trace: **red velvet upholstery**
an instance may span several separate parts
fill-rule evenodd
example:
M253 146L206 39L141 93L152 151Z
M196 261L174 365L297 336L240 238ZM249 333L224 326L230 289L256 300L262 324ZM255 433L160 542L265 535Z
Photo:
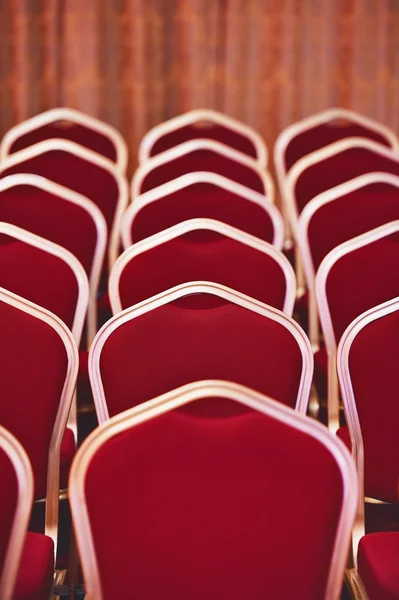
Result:
M290 406L295 406L302 367L302 360L298 344L291 334L280 324L246 309L208 294L185 297L174 303L164 305L129 321L115 330L104 344L100 360L101 372L109 413L113 415L187 383L205 379L219 379L233 381L262 392ZM203 298L209 302L207 306Z
M54 547L53 540L48 536L41 534L28 532L26 537L23 554L16 584L13 600L48 600L53 583L54 561Z
M68 485L69 470L76 452L76 445L73 430L66 428L62 441L60 451L60 489L66 489Z
M115 215L119 194L117 182L114 175L105 169L64 150L51 150L33 158L24 161L2 172L1 177L17 173L30 173L40 175L82 194L95 203L104 215L109 231L111 230Z
M364 187L340 197L320 207L311 218L308 229L308 236L315 273L327 253L341 243L386 223L399 219L399 188L387 183L375 183Z
M399 263L399 234L393 234L355 250L340 258L333 266L328 275L326 286L326 292L336 340L338 342L346 328L354 319L367 310L399 295L399 271L397 267Z
M322 148L334 142L350 137L361 137L373 140L383 145L389 146L388 140L383 136L378 133L363 126L353 123L345 123L343 127L333 122L329 122L314 127L295 136L289 143L285 152L285 164L287 172L300 158L314 151Z
M12 432L23 445L31 461L35 480L35 498L43 498L46 494L47 463L50 441L67 371L67 356L65 348L59 336L48 324L5 303L0 302L0 376L2 391L0 398L0 424Z
M1 447L0 449L0 535L0 576L1 578L8 543L13 523L18 496L17 480L16 476L15 469L8 456Z
M318 194L337 185L363 174L371 172L385 172L399 175L399 162L395 161L396 154L392 151L392 159L380 155L365 148L356 147L348 149L333 156L316 163L307 168L299 177L295 186L295 196L298 212L300 213L308 202Z
M20 227L56 243L67 249L79 259L89 277L90 276L97 239L97 231L92 217L86 210L79 206L61 198L32 186L19 185L0 192L0 220Z
M319 398L327 398L327 385L328 363L328 358L326 348L323 346L317 350L314 354L314 382Z
M399 453L399 446L397 442L397 424L399 417L399 406L397 401L398 367L399 313L395 312L369 324L359 332L352 345L349 356L349 367L363 439L365 456L365 495L388 501L398 501Z
M126 308L179 284L191 281L210 281L222 284L282 310L286 293L286 284L284 274L279 264L272 257L230 238L208 230L187 233L141 254L132 259L123 270L120 280L119 290L122 308Z
M67 121L58 121L38 127L32 131L18 137L11 146L9 152L11 154L41 141L53 138L64 139L75 142L108 158L114 162L117 160L116 149L113 142L105 135L80 124Z
M352 449L352 445L348 426L344 425L346 426L342 426L337 430L336 434L346 446L351 453Z
M397 600L399 597L399 532L385 532L365 535L360 541L358 552L358 569L362 580L365 586L369 600Z
M257 158L256 148L251 140L245 136L237 132L231 130L219 124L209 123L205 126L198 124L194 124L183 126L178 129L163 135L152 146L150 155L153 156L160 153L188 140L201 138L215 140L223 143L254 158Z
M11 237L0 234L0 286L49 310L63 320L68 327L72 329L78 298L78 283L72 270L66 262L60 258L43 250Z
M133 225L133 241L138 241L160 231L185 220L199 217L215 219L226 223L271 243L274 233L273 224L269 215L261 206L255 203L212 184L204 183L196 183L166 196L147 205L138 212Z
M214 151L206 149L202 149L189 152L178 158L173 159L162 165L154 167L145 177L142 182L141 189L141 193L147 191L187 173L201 171L206 171L216 173L224 176L234 181L263 194L265 193L264 184L260 176L255 170L232 159L226 157Z
M235 417L220 419L204 419L178 412L168 413L113 438L100 448L89 466L85 486L90 522L93 531L104 600L112 600L127 594L145 600L196 600L291 599L321 600L324 595L342 497L342 480L336 464L329 453L316 441L262 414L250 411Z

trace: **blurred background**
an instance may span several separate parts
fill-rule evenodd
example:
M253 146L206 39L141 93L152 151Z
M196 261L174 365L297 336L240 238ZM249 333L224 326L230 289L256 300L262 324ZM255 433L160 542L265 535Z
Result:
M290 123L327 107L336 106L349 107L385 123L399 132L399 0L0 0L0 136L14 124L49 108L62 105L79 109L113 124L123 133L131 151L131 171L136 165L138 143L149 127L192 108L213 108L249 123L259 131L271 148L279 132Z

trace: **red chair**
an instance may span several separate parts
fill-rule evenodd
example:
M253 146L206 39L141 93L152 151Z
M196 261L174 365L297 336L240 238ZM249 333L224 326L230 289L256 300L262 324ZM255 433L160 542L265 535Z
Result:
M183 175L136 198L130 205L123 216L121 228L121 237L125 249L138 241L179 223L194 218L209 218L221 221L271 243L279 249L283 246L284 233L282 218L277 208L267 197L218 174L207 172L194 172Z
M399 221L394 221L356 237L336 247L323 259L316 276L316 294L321 324L324 336L328 360L328 415L330 427L335 431L339 426L339 402L338 383L336 375L336 348L345 330L354 319L367 310L399 295L399 270L395 267L399 262ZM319 360L316 353L315 360Z
M111 268L119 252L119 234L120 220L128 202L128 190L126 178L117 170L111 161L73 142L59 139L53 139L40 142L9 156L0 166L1 177L13 174L30 173L42 176L81 194L94 203L102 212L107 224L109 234L108 247L108 267Z
M115 417L93 432L80 449L72 468L70 480L71 507L88 596L97 600L109 600L129 594L142 600L176 599L208 600L276 599L339 600L357 500L355 469L346 448L318 423L248 388L224 381L198 381L172 391ZM237 416L228 418L201 418L188 411L189 406L208 401L214 404L228 402L242 408Z
M386 173L369 173L358 177L326 191L310 201L305 207L300 216L298 224L298 242L303 266L309 291L309 336L313 347L317 349L319 345L317 310L314 287L315 274L325 256L334 248L340 244L352 238L393 220L399 219L399 177Z
M0 179L0 221L15 225L61 246L74 255L83 266L89 281L89 299L87 329L87 338L90 345L96 331L96 298L106 245L106 223L99 209L91 202L79 194L36 175L27 175L19 174Z
M51 564L54 565L54 555L57 551L60 448L70 410L78 369L78 352L72 334L63 322L46 310L1 288L0 293L0 377L2 388L0 407L0 425L9 430L23 446L31 462L34 478L34 500L46 499L45 524L45 533L51 540ZM27 584L31 578L40 577L39 562L41 557L30 547L28 564L30 568ZM48 598L38 589L38 595L16 594L16 599L25 598L30 600Z
M134 307L129 308L113 317L97 334L89 354L89 372L97 414L100 423L112 416L170 390L195 380L216 378L234 381L270 395L285 404L306 413L313 368L311 347L305 334L295 321L280 311L218 284L206 282L196 282L178 286Z
M195 172L211 172L221 175L264 195L273 201L274 195L274 187L272 179L266 170L262 168L253 159L238 151L220 142L204 139L194 139L178 145L148 160L139 166L134 174L131 185L131 194L132 200L143 193L188 173Z
M271 245L224 223L208 219L193 219L178 224L131 246L121 255L114 265L109 278L109 296L114 314L126 308L177 285L195 280L216 282L236 290L283 311L291 316L295 299L296 289L295 275L290 264L283 254Z
M42 141L54 138L63 139L75 142L111 160L122 173L126 173L128 155L126 143L120 133L112 126L100 120L74 109L61 107L48 110L12 127L4 136L0 145L0 161L5 160L7 156Z
M399 558L399 534L387 532L364 535L364 497L399 503L398 477L399 471L399 452L397 440L397 419L399 415L397 399L397 356L399 335L399 299L395 298L364 313L347 328L341 339L337 354L337 365L347 423L347 427L340 429L340 435L352 448L352 454L355 461L360 494L354 536L355 557L359 540L357 559L358 572L352 570L350 580L355 587L358 583L359 575L366 589L368 600L390 600L399 596L399 574L397 566Z
M154 127L148 131L142 140L139 149L139 162L143 163L151 157L159 154L188 140L203 138L219 141L255 159L261 167L266 168L268 157L267 149L264 140L254 129L235 119L216 111L208 109L198 109L189 111L166 121Z

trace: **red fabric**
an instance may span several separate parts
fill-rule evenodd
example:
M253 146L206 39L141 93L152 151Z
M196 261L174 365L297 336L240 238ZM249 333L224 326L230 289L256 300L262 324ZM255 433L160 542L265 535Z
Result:
M296 298L294 309L294 313L297 317L301 325L305 331L308 329L308 321L309 315L308 313L309 295L308 291L305 291L301 296Z
M85 196L96 204L103 214L107 223L109 232L112 228L119 195L119 192L115 176L101 167L63 150L51 150L33 158L24 161L2 172L1 177L16 173L31 173L40 175L71 189Z
M73 459L76 453L76 445L74 435L72 429L66 428L62 441L60 451L60 489L66 489L68 486L68 480L70 467Z
M342 426L337 430L336 434L346 446L350 452L352 451L352 447L349 430L347 426Z
M313 164L304 171L298 178L295 188L295 197L299 214L308 202L318 194L348 180L360 175L371 172L385 172L399 175L399 162L395 161L396 154L392 151L392 159L387 158L365 148L354 147L346 150L324 160Z
M393 313L369 324L358 334L352 345L349 357L349 367L362 434L364 446L365 484L365 495L387 501L398 502L399 458L399 449L397 441L397 424L399 417L399 406L397 400L398 365L397 361L399 333L399 313Z
M347 123L343 126L332 122L319 125L297 135L291 140L286 149L285 156L285 164L287 171L301 158L310 153L326 146L334 142L350 137L361 137L376 141L382 145L389 146L387 139L378 133L367 128L361 125Z
M398 600L399 596L399 532L384 532L365 535L360 541L358 552L358 570L367 592L369 600Z
M313 215L308 228L308 236L315 273L326 255L334 248L340 244L379 226L399 218L399 189L387 183L378 183L369 185L345 195L320 207Z
M123 309L184 282L199 280L216 282L241 292L282 310L286 293L286 286L284 274L275 259L228 237L209 231L196 231L178 237L137 256L126 265L120 280L119 290Z
M88 351L79 350L79 369L77 383L77 400L79 406L93 403L93 400L91 388L88 371Z
M54 545L52 539L45 535L37 533L27 533L23 554L16 584L13 600L48 600L53 583L54 563Z
M67 249L79 259L87 274L90 275L97 238L97 232L92 217L81 207L32 186L18 185L7 190L0 192L0 220L20 227L56 243Z
M302 360L297 343L289 332L279 324L253 312L228 302L220 301L218 306L198 308L202 295L185 298L183 302L164 305L128 322L113 332L104 345L100 361L101 374L110 415L114 415L126 409L190 382L205 379L219 379L235 381L264 393L290 406L295 406L302 369ZM205 299L215 300L213 295L204 295ZM187 299L195 304L187 305Z
M45 251L11 237L0 235L0 286L47 309L56 315L72 330L78 299L78 283L72 270L66 262L58 257Z
M353 251L342 257L335 263L329 273L326 284L326 293L336 340L339 341L346 328L354 319L367 310L399 295L399 271L397 267L399 260L399 234L393 234Z
M109 320L112 316L112 311L109 297L108 292L104 291L98 296L97 301L97 321L98 325L97 328L100 329L105 322Z
M129 590L129 594L142 600L194 600L293 599L321 600L324 594L342 496L342 481L336 465L328 453L318 442L263 415L251 411L228 419L201 419L176 411L154 419L114 438L99 450L89 466L85 489L102 585L104 600L113 600Z
M80 124L62 121L62 122L57 121L40 127L17 138L10 148L10 154L23 149L43 140L54 138L70 140L96 152L116 162L116 149L113 142L105 135Z
M47 463L50 441L67 371L67 355L63 344L59 336L48 324L5 303L0 303L0 376L2 391L0 398L0 424L12 432L23 445L31 461L35 479L35 498L43 498L46 494Z
M199 138L215 140L223 143L252 157L257 158L256 149L253 143L250 139L243 135L218 124L209 123L205 126L198 124L193 124L182 127L176 130L163 135L154 144L151 149L151 157L186 141Z
M263 194L265 193L264 184L260 176L255 170L232 159L226 157L212 150L202 149L189 152L182 156L169 161L152 169L145 177L141 186L141 193L147 191L187 173L199 171L206 171L216 173L224 176Z
M0 577L1 579L5 555L14 518L18 495L18 485L15 470L9 458L1 447L0 450L0 535Z
M327 387L328 365L328 357L327 352L325 347L322 347L314 353L314 382L319 398L327 398Z
M132 230L133 240L138 241L160 231L185 220L199 217L219 220L269 242L273 241L274 230L270 216L262 207L237 195L212 184L204 183L197 183L170 194L144 207L137 213Z

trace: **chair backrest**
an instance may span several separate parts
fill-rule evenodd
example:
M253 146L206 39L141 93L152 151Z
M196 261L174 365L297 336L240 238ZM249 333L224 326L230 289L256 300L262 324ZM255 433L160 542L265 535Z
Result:
M126 178L118 171L110 160L73 142L60 139L52 139L40 142L7 157L0 166L1 177L8 175L20 173L32 173L46 178L81 194L93 202L101 211L107 224L109 234L108 247L108 265L110 269L118 254L120 220L128 202L128 188Z
M87 310L89 294L89 287L87 277L83 267L76 257L64 248L32 233L10 224L0 221L0 286L48 310L56 315L66 324L73 334L76 342L79 347Z
M27 530L33 497L33 475L29 460L26 453L21 445L13 435L0 425L0 487L1 491L0 498L0 597L4 600L9 600L13 599L13 593Z
M114 314L128 307L177 285L191 281L211 281L227 286L292 315L296 292L295 274L289 262L281 252L271 245L224 223L208 219L193 219L181 223L137 243L127 249L115 263L109 278L109 297Z
M348 327L341 339L337 355L337 366L347 422L352 442L352 451L357 466L361 502L364 495L390 502L398 502L399 450L397 442L397 420L399 416L399 409L397 399L398 374L397 359L399 348L399 299L395 298L364 313Z
M309 600L339 600L357 499L355 470L347 449L320 424L252 390L223 381L199 381L164 395L114 418L95 431L79 450L71 471L70 494L72 511L87 591L91 598L107 600L121 596L128 585L131 595L146 600L157 600L162 597L180 600L221 599L305 598ZM205 419L177 410L204 401L237 403L246 410L231 418ZM297 510L292 511L293 497Z
M334 248L323 260L316 275L316 292L320 318L327 350L334 351L345 330L354 319L367 310L399 295L399 270L395 267L399 262L399 221L394 221L374 229L356 237Z
M206 171L219 174L262 194L267 195L271 200L274 196L274 187L270 175L251 158L240 152L220 142L202 138L184 142L142 163L135 172L131 185L131 195L133 200L141 194L185 174L200 171Z
M154 127L146 133L141 142L139 149L139 160L141 164L149 158L188 140L203 138L219 141L256 159L260 166L266 168L268 157L267 149L264 141L257 131L245 124L222 113L208 109L196 109L177 116Z
M363 137L377 142L394 150L399 150L399 140L392 130L380 123L351 110L340 108L331 108L310 116L290 125L280 133L274 148L274 160L279 182L283 181L287 173L296 162L305 156L334 142L350 137Z
M121 228L122 241L125 248L138 241L179 223L194 218L209 218L224 222L266 241L281 249L284 239L284 230L281 216L276 206L265 196L216 173L206 172L195 172L186 174L145 193L137 197L130 205L123 216Z
M2 161L9 155L42 141L54 138L63 139L75 142L111 160L123 174L126 170L128 155L126 143L120 133L112 126L100 120L74 109L63 107L59 107L48 110L12 127L4 136L0 145L0 160Z
M61 246L74 255L82 265L88 277L90 293L88 315L88 338L90 343L96 329L96 297L106 246L107 230L105 220L99 209L89 200L77 193L37 175L18 174L0 179L0 221L15 225Z
M13 433L23 446L27 453L31 462L35 481L35 498L46 498L46 533L52 537L56 545L57 535L60 447L70 409L76 381L78 366L78 350L71 333L65 324L50 312L0 287L0 377L2 388L0 407L0 424Z
M285 197L290 220L293 231L296 231L298 217L309 201L321 193L360 175L373 172L384 172L399 175L399 155L391 149L387 148L376 142L362 138L348 138L329 145L306 156L297 162L288 173L285 183Z
M313 357L308 339L296 322L280 311L218 284L206 282L195 282L181 285L119 313L106 323L95 338L89 353L89 372L98 419L100 423L109 417L167 391L196 380L213 378L230 380L251 387L301 411L306 411L313 369Z

